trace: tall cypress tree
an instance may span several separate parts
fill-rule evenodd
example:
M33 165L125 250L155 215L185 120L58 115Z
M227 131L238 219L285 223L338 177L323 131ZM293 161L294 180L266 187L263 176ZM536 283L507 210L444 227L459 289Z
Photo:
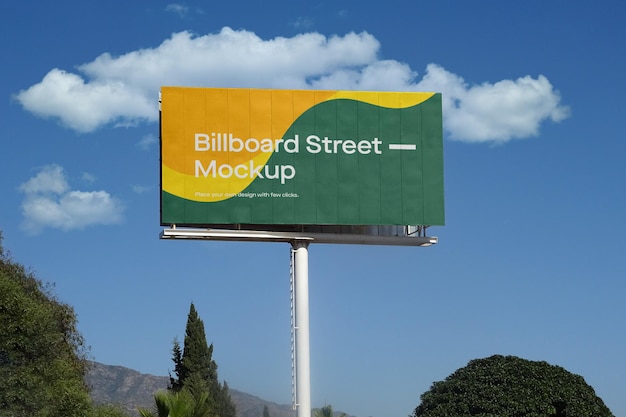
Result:
M225 380L220 391L219 401L218 406L218 415L221 417L236 417L236 410L235 405L232 401L228 385Z
M220 417L235 417L235 406L230 397L228 386L225 381L223 385L218 382L217 365L212 358L213 346L207 344L203 321L200 319L193 303L191 303L185 333L184 343L182 351L179 343L175 339L172 355L175 377L170 376L170 388L177 393L184 388L190 392L194 397L199 398L204 392L209 394L209 401L216 415Z
M172 377L171 372L169 377L170 381L170 389L175 392L179 392L182 388L182 384L180 380L183 373L184 373L182 365L182 350L179 343L177 339L174 339L173 346L172 359L175 365L174 370L176 377Z

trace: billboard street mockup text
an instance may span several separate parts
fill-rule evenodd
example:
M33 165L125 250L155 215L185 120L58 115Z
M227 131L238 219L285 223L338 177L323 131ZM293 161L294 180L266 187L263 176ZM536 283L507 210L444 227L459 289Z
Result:
M441 95L437 93L240 89L161 87L161 225L224 225L233 224L278 225L444 225L443 161Z

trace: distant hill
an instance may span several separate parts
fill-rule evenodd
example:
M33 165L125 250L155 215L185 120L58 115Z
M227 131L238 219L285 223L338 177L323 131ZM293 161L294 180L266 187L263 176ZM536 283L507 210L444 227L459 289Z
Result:
M154 404L153 396L156 391L167 388L169 378L165 376L158 376L143 374L131 369L119 366L104 365L93 361L86 377L86 381L91 390L91 395L95 403L104 404L119 404L127 411L129 416L138 416L137 407L152 408ZM255 396L235 390L229 387L232 399L236 406L237 417L262 417L264 406L267 406L271 417L294 417L295 413L289 405L281 405L267 401Z

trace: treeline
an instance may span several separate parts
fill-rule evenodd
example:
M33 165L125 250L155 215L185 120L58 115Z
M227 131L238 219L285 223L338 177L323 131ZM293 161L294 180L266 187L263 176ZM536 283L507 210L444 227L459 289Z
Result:
M60 301L54 293L53 286L37 279L31 271L12 259L9 252L4 249L2 233L0 234L0 417L128 417L119 406L94 404L84 379L89 366L88 351L84 339L78 330L76 314L71 306ZM218 379L217 365L212 358L213 345L207 345L204 325L191 303L183 347L175 340L173 349L174 375L170 375L170 388L166 391L155 394L155 410L140 410L143 415L178 417L236 417L236 410L226 382L220 383Z
M22 265L14 261L4 248L1 231L0 234L0 416L5 417L125 417L124 413L116 407L92 404L84 379L88 364L85 341L77 329L77 321L73 308L57 299L50 284L44 284Z
M44 284L22 265L14 261L4 247L0 231L0 417L126 417L125 412L113 405L96 405L91 401L85 379L88 363L85 341L77 329L74 308L57 300L51 285ZM585 416L615 417L582 377L545 362L534 362L511 356L495 355L489 358L474 360L442 381L436 382L420 397L420 403L409 417L487 416L550 417ZM216 364L212 357L213 345L207 344L204 326L192 302L189 310L183 347L175 339L172 351L174 370L168 389L156 393L154 408L139 410L143 417L236 417L236 410L226 382L220 383ZM328 405L313 412L316 417L330 417L334 415L332 407ZM269 417L269 410L265 406L262 417Z

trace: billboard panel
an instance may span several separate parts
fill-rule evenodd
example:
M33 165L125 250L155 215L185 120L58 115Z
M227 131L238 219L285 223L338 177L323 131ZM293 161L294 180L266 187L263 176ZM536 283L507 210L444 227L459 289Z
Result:
M444 225L443 158L441 96L437 93L246 89L161 87L161 223L194 226L229 225Z

